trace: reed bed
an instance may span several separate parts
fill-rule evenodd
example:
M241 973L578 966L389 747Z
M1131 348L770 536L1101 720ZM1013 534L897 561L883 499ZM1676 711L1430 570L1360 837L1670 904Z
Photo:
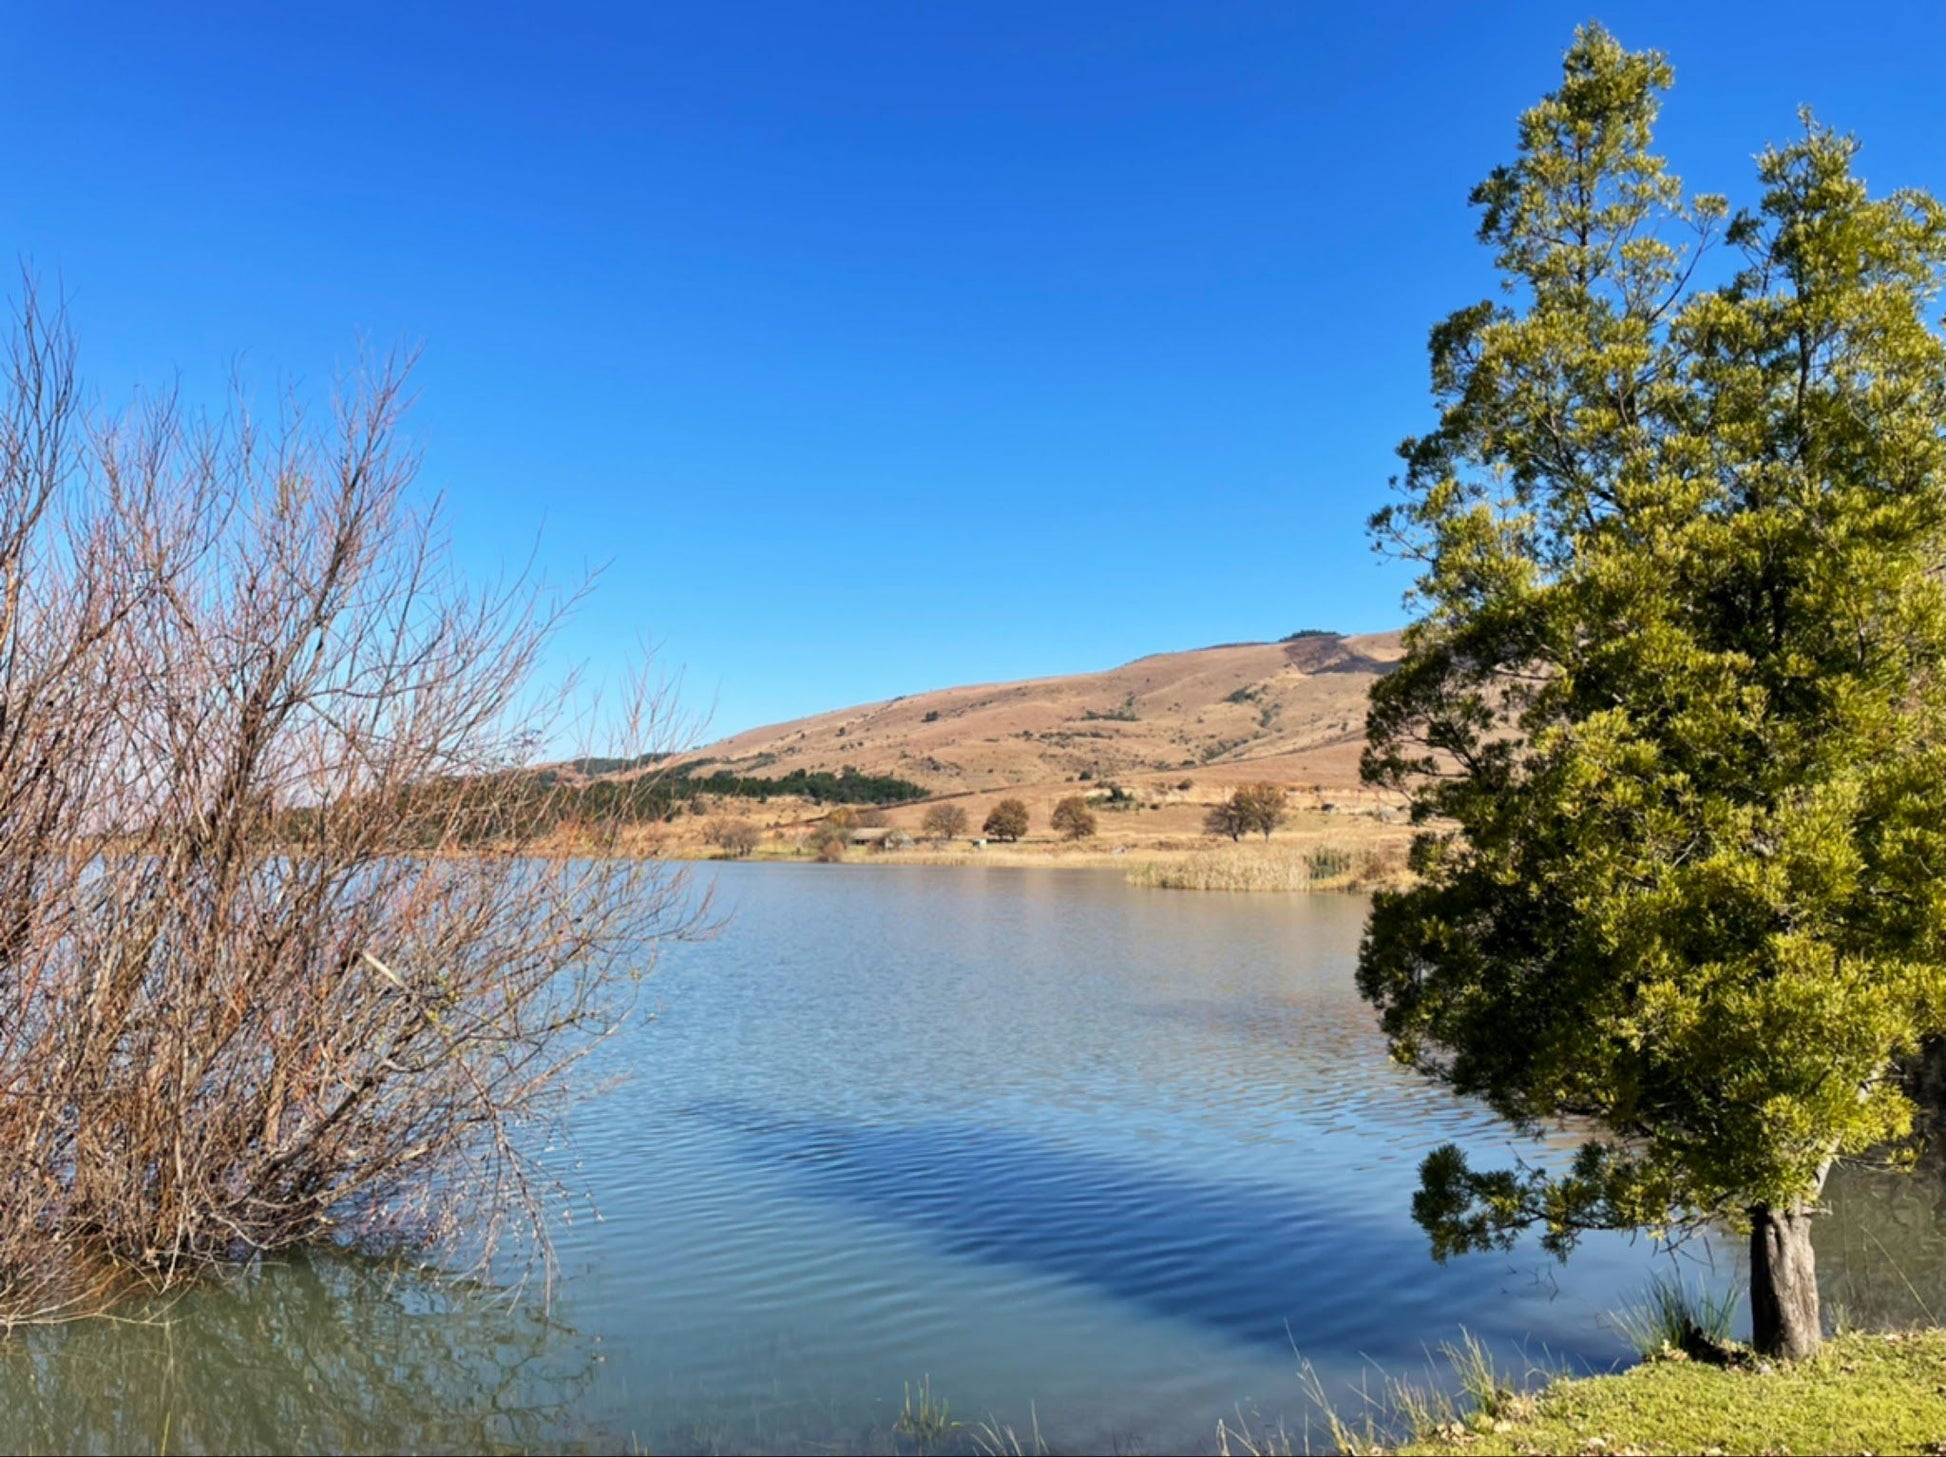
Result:
M1329 843L1305 846L1237 845L1193 853L1180 859L1152 861L1132 867L1125 877L1129 884L1146 888L1246 892L1287 892L1353 888L1396 874L1398 858L1381 850L1350 848Z

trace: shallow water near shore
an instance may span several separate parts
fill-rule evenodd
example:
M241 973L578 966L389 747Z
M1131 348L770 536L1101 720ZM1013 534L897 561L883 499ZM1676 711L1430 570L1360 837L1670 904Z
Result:
M1534 1248L1435 1265L1408 1211L1419 1159L1437 1143L1544 1158L1551 1150L1514 1143L1493 1119L1392 1065L1351 977L1365 901L1351 896L1208 895L1134 890L1114 872L731 865L702 870L733 919L717 939L673 953L649 982L642 1016L604 1048L589 1076L624 1079L578 1109L571 1182L589 1188L595 1209L560 1230L553 1300L330 1257L282 1263L178 1302L155 1325L91 1324L27 1334L0 1350L0 1419L8 1448L95 1449L866 1451L915 1446L897 1430L908 1384L951 1404L935 1448L965 1447L978 1420L1040 1432L1056 1450L1213 1450L1218 1418L1283 1421L1302 1447L1310 1407L1297 1371L1301 1355L1349 1406L1360 1379L1423 1369L1428 1349L1469 1329L1508 1361L1604 1370L1628 1354L1604 1318L1669 1261L1646 1241L1593 1238L1564 1266ZM1817 1235L1825 1292L1861 1319L1911 1321L1946 1312L1946 1227L1936 1174L1894 1182L1841 1172ZM1683 1268L1694 1285L1735 1279L1736 1251L1696 1241Z

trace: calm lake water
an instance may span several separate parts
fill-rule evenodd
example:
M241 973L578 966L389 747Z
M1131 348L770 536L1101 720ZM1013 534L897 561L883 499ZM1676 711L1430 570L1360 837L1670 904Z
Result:
M707 869L733 922L713 941L672 954L651 981L645 1018L608 1046L600 1071L626 1077L578 1113L575 1155L595 1208L559 1232L560 1280L550 1301L343 1259L293 1261L179 1302L159 1324L89 1324L17 1338L0 1350L0 1446L50 1449L538 1449L874 1451L891 1447L906 1388L927 1380L965 1427L989 1417L1026 1433L1033 1416L1055 1450L1213 1451L1218 1418L1284 1419L1301 1445L1308 1411L1299 1357L1341 1394L1375 1373L1423 1371L1428 1348L1470 1330L1510 1360L1605 1369L1627 1354L1603 1314L1631 1300L1667 1255L1623 1238L1592 1239L1564 1266L1533 1249L1434 1264L1408 1212L1419 1158L1445 1140L1501 1155L1514 1146L1494 1120L1391 1065L1351 979L1365 902L1338 896L1233 896L1138 891L1097 872L739 865ZM1901 1181L1844 1174L1817 1234L1826 1292L1862 1320L1916 1320L1946 1310L1946 1217L1936 1172ZM1693 1282L1734 1280L1735 1251L1695 1243L1684 1266Z

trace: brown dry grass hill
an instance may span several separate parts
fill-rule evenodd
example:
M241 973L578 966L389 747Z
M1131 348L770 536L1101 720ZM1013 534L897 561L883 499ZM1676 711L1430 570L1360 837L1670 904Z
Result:
M854 766L860 772L896 775L919 783L938 796L964 796L976 827L989 804L1003 794L1018 794L1033 806L1084 785L1122 784L1151 803L1206 804L1241 783L1270 780L1345 807L1379 808L1376 799L1357 785L1367 689L1400 658L1399 633L1354 636L1307 634L1280 642L1233 644L1146 657L1104 672L925 692L750 730L703 747L686 759L701 773L723 769L759 777Z

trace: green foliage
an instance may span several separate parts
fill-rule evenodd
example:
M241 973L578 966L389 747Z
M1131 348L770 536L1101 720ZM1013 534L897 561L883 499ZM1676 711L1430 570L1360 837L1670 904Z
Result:
M687 792L766 800L775 794L807 798L816 803L855 804L890 804L925 798L931 792L918 784L895 776L863 774L847 764L837 773L798 769L774 778L735 775L721 769L708 776L682 779Z
M1428 1158L1416 1211L1440 1254L1497 1243L1535 1222L1562 1251L1587 1227L1650 1226L1814 1199L1830 1159L1909 1134L1912 1108L1889 1074L1894 1061L1946 1027L1946 588L1946 346L1929 323L1946 263L1946 208L1916 190L1873 197L1852 170L1856 144L1805 116L1800 136L1759 156L1757 205L1732 215L1724 198L1688 196L1649 145L1669 66L1591 26L1577 33L1560 88L1521 118L1519 156L1474 192L1508 292L1453 314L1431 338L1438 428L1403 445L1402 500L1373 518L1380 545L1420 564L1404 661L1372 693L1364 777L1412 797L1417 884L1377 896L1358 971L1398 1057L1526 1127L1575 1113L1608 1130L1566 1173L1475 1173L1452 1148Z

